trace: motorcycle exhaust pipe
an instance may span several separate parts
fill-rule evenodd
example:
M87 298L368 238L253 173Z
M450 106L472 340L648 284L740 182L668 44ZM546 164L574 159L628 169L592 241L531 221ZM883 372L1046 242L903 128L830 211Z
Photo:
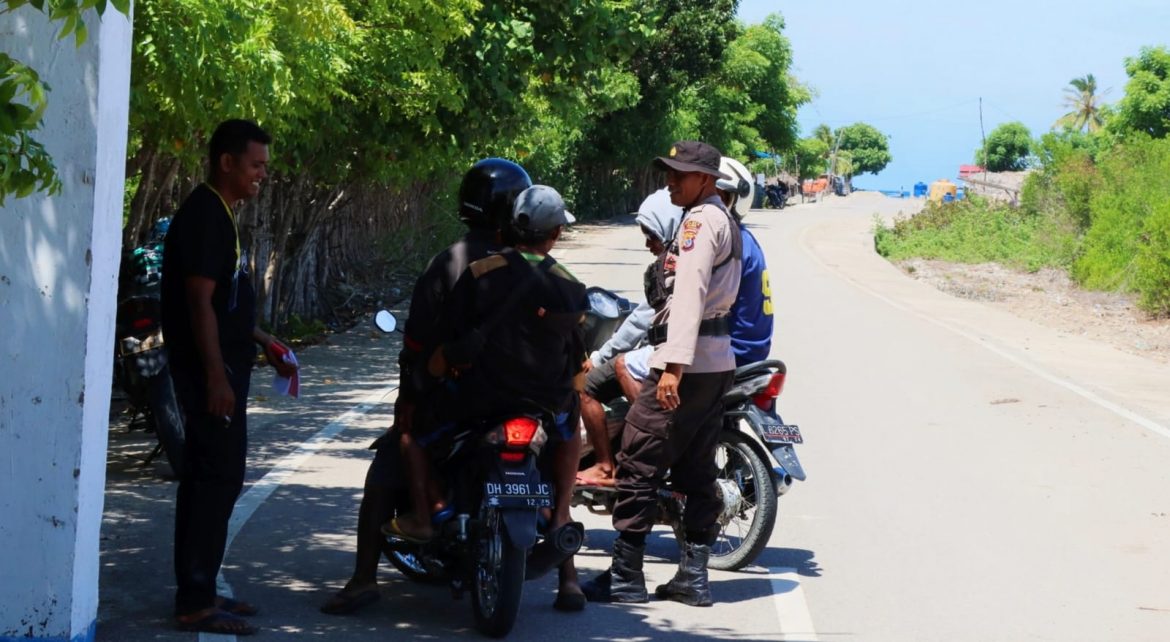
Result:
M525 579L530 580L540 578L563 563L578 552L583 543L584 535L584 528L581 522L570 522L556 530L547 534L545 538L533 547L527 559Z

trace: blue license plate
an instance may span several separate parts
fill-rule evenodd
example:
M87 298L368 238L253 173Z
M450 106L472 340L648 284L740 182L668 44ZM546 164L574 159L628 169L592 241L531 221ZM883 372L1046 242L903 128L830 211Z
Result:
M545 482L536 482L532 481L518 482L500 482L490 481L485 483L485 497L489 506L504 508L538 508L551 507L552 503L551 483Z

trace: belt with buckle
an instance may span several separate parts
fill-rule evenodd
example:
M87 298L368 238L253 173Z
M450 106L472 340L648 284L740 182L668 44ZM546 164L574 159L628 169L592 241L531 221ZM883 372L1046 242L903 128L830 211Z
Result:
M729 334L729 324L727 315L703 320L699 325L698 336L725 336ZM658 345L665 342L667 338L667 334L668 324L651 326L648 331L647 337L650 345Z

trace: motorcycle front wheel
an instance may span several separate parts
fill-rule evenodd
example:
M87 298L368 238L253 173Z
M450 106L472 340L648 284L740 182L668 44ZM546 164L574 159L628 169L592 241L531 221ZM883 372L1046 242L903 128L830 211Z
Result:
M490 637L502 637L508 634L513 627L519 610L525 573L526 551L512 545L506 533L506 527L498 509L485 506L481 509L482 525L476 542L475 563L471 585L473 611L477 630Z
M716 462L719 467L717 483L726 502L730 499L719 519L720 530L717 540L711 548L709 567L720 570L738 570L753 562L766 547L775 525L778 509L778 499L774 490L770 469L745 436L736 432L723 431L716 453Z

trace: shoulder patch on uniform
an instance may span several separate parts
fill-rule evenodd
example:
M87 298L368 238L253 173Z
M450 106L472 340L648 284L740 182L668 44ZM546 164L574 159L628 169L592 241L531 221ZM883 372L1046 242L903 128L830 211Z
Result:
M468 266L476 280L484 275L496 269L506 266L508 262L507 258L500 254L495 254L473 262Z
M550 271L559 277L569 281L576 282L579 280L566 268L559 263L555 263L551 268Z

